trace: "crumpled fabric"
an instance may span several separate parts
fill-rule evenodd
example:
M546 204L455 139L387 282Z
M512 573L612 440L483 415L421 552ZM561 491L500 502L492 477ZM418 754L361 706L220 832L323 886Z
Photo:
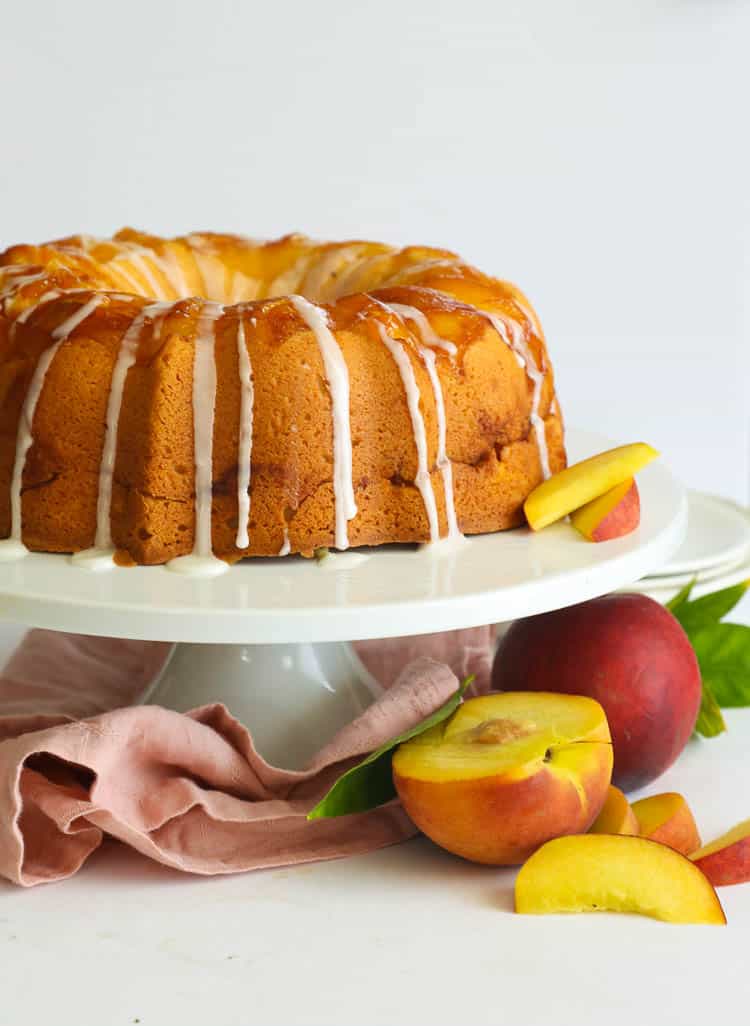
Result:
M306 820L307 813L343 772L385 741L419 723L453 695L460 680L450 665L417 651L449 654L459 675L491 658L489 630L485 657L477 632L465 632L468 652L460 652L461 637L420 644L411 639L366 644L359 657L387 689L362 715L338 732L300 772L271 766L255 749L250 730L218 703L181 713L137 702L168 659L171 646L159 643L97 638L36 630L28 634L0 677L0 874L22 887L62 879L75 873L108 835L149 857L175 869L208 875L295 864L368 852L403 840L417 832L397 801L369 811L332 819ZM477 683L485 691L488 672ZM377 644L386 646L378 662Z

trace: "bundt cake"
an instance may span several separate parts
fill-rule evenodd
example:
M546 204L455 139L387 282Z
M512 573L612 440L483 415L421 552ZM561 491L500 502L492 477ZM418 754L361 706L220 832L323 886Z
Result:
M269 242L207 232L166 240L125 229L108 241L81 235L45 244L13 246L0 255L0 540L0 556L11 559L31 550L80 554L73 558L96 565L168 563L174 569L214 572L241 558L398 542L424 542L451 535L499 531L523 523L523 501L544 476L565 466L562 425L542 332L531 306L517 288L482 274L448 251L422 247L395 248L372 242L317 243L297 234Z

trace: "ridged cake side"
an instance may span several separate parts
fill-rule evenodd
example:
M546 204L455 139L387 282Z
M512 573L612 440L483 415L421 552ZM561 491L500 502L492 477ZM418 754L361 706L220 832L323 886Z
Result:
M95 547L109 531L120 562L161 563L198 550L202 523L214 555L228 561L289 551L309 554L317 547L427 541L449 533L453 517L464 534L501 530L523 522L522 502L544 474L565 466L562 426L541 328L522 293L469 267L448 251L419 248L396 250L374 243L316 244L297 235L263 245L231 236L197 235L166 241L128 231L107 242L80 237L40 247L14 247L0 258L0 539L18 534L29 549L71 553ZM38 391L23 461L20 443L35 377ZM357 513L349 520L344 492L353 498ZM103 472L109 447L113 468Z

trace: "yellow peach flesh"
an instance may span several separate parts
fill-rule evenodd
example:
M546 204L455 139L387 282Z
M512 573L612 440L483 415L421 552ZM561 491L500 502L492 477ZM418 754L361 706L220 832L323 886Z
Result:
M697 866L702 870L715 886L722 886L750 881L750 820L745 820L712 842L696 851L690 856Z
M750 820L745 820L734 827L718 838L695 851L691 856L694 861L717 852L737 842L750 837Z
M633 443L604 452L573 465L554 475L535 488L525 502L524 509L529 525L535 530L539 530L580 508L630 478L660 454L646 443Z
M671 848L642 837L597 834L552 839L530 857L518 873L515 890L516 911L526 914L543 914L606 911L637 913L668 922L723 925L726 921L721 904L715 891L704 875L691 861Z
M683 796L677 793L668 792L647 797L635 802L632 807L638 822L640 834L655 841L666 844L685 855L691 855L700 847L701 841L697 826L691 811Z
M599 811L611 776L612 750L606 719L599 703L580 696L518 692L488 695L465 702L449 721L400 746L393 758L394 783L407 813L424 833L448 850L472 860L492 864L516 864L550 837L586 829Z
M621 790L610 784L604 804L599 814L589 830L593 833L635 835L639 834L639 826L638 821L626 797Z
M599 542L621 537L635 530L640 521L640 503L638 490L634 478L631 477L570 514L571 523L588 541Z

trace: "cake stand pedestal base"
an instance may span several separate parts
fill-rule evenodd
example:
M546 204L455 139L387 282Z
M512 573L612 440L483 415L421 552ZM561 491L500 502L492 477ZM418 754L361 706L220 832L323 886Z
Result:
M350 644L345 642L235 645L182 643L175 646L167 664L142 701L182 712L212 702L220 702L250 730L258 752L273 765L294 770L302 769L322 746L340 729L357 717L381 694L381 687L361 662Z

